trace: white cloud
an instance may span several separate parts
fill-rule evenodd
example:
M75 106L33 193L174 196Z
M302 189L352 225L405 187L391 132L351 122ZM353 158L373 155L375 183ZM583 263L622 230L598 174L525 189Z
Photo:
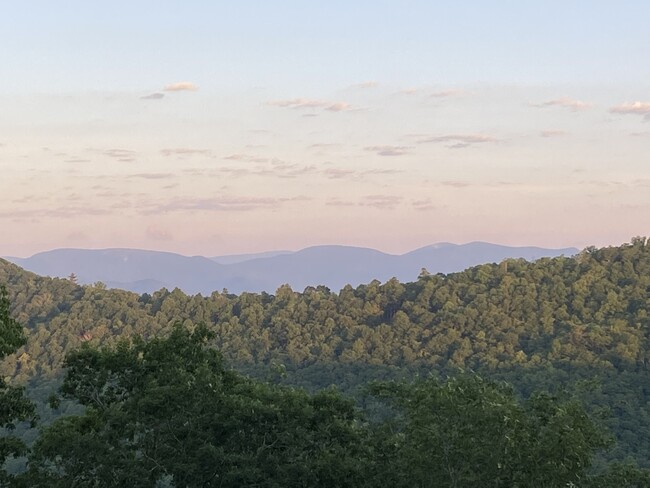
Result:
M297 98L295 99L277 100L269 102L269 105L286 108L297 109L319 109L334 112L339 112L352 110L353 108L349 103L341 101L334 101L336 102L314 99Z
M167 85L162 90L170 92L183 91L198 91L198 86L191 82L185 81L181 82L172 83Z

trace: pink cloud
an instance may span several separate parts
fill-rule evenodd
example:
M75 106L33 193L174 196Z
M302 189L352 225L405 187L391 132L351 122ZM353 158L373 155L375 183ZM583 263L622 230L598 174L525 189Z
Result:
M533 104L533 106L540 108L556 106L569 109L573 111L581 111L590 108L592 104L578 100L573 99L566 97L560 98L537 104Z
M182 81L184 82L179 82L173 83L166 85L162 90L170 92L185 91L197 91L198 87L194 83L186 81Z
M642 115L646 120L650 120L650 102L645 102L635 101L621 104L613 107L610 110L611 113L626 114L631 114Z

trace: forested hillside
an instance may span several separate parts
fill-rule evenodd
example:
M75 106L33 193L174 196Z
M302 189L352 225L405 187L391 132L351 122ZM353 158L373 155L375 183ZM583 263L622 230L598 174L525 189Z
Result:
M178 290L139 295L117 290L107 290L100 284L81 287L68 280L42 278L0 260L0 283L7 284L15 318L27 327L28 344L3 362L2 373L19 382L58 376L64 355L86 342L93 344L109 344L119 337L138 335L149 337L167 334L176 320L190 327L203 323L216 333L214 342L228 360L241 369L268 375L266 365L282 365L287 372L286 381L313 388L336 384L348 391L369 379L405 376L409 374L471 369L493 378L504 378L514 383L524 395L533 390L575 385L578 381L596 379L595 389L583 393L593 408L607 407L612 415L609 422L620 443L613 457L633 456L645 464L650 457L650 372L647 365L650 358L650 243L642 237L619 247L586 249L574 258L546 258L533 262L511 260L478 266L460 273L431 275L423 271L416 283L401 283L394 279L382 284L377 281L354 288L347 286L337 294L322 286L297 292L284 285L274 295L245 293L238 296L217 292L208 297L188 296Z

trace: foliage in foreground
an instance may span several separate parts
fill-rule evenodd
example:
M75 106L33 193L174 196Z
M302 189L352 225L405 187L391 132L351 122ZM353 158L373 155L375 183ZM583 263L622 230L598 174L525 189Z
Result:
M218 352L207 345L211 333L202 325L191 331L177 324L168 338L148 341L138 339L101 350L84 347L66 359L67 375L60 392L86 406L84 415L64 417L45 429L32 450L28 472L14 479L15 486L83 487L154 486L197 487L496 487L642 487L648 474L633 467L619 466L598 477L589 474L592 456L609 441L577 401L539 394L521 402L510 387L470 375L439 381L431 378L410 383L375 383L369 389L392 413L387 420L372 421L333 389L312 395L305 391L252 380L227 368Z
M65 397L75 399L87 407L85 415L60 419L47 429L36 443L30 463L29 484L43 486L151 486L166 481L174 486L334 486L361 486L362 480L357 460L367 457L360 452L365 448L353 403L332 392L310 395L300 390L278 387L254 381L225 368L220 354L204 345L210 335L205 327L199 327L192 333L178 326L167 339L135 340L130 344L123 342L112 349L101 351L86 348L69 356L66 362L68 370L61 392Z
M24 389L9 385L0 375L0 429L7 431L14 430L16 421L34 420L34 407L24 394ZM9 311L9 302L5 286L0 286L0 361L25 343L22 326L11 317ZM26 453L26 447L22 441L11 435L6 435L0 436L0 486L7 481L7 474L2 468L7 458L19 456Z

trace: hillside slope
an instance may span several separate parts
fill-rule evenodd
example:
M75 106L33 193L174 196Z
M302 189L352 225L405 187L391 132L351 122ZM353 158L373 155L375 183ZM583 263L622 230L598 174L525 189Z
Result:
M57 375L65 353L86 342L102 345L133 334L149 337L166 333L177 320L189 326L203 322L217 332L217 346L240 368L256 372L262 365L284 363L294 382L313 388L336 384L348 390L369 379L417 371L421 373L450 371L456 368L472 369L515 382L523 393L543 386L574 385L575 381L598 378L603 385L588 396L595 406L608 406L616 416L610 422L623 446L617 456L632 454L646 462L650 457L650 244L641 237L619 247L586 250L575 257L545 258L533 262L517 259L478 266L450 275L421 275L417 281L404 284L395 279L383 283L375 281L356 287L346 286L337 294L324 287L309 287L301 294L284 285L272 295L248 293L237 295L216 292L207 297L189 296L178 290L143 295L95 286L79 286L67 280L39 277L7 262L0 262L0 283L7 283L16 318L28 327L29 343L3 364L1 373L21 381Z

